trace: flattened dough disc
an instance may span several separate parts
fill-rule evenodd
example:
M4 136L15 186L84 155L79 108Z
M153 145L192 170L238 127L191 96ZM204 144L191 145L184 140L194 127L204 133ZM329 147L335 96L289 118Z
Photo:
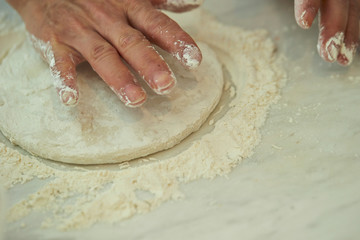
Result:
M121 162L143 156L172 147L200 127L219 101L223 86L223 78L221 66L210 48L204 44L200 44L203 54L203 62L199 69L191 73L186 71L169 56L165 56L179 81L177 87L169 96L158 96L145 86L149 96L146 104L137 109L131 109L124 106L117 97L109 88L87 64L81 65L78 69L78 81L80 92L80 102L75 108L66 107L61 104L52 83L48 67L29 43L25 41L21 46L11 52L3 61L0 68L0 129L11 141L33 154L45 158L63 162L79 164L96 164Z

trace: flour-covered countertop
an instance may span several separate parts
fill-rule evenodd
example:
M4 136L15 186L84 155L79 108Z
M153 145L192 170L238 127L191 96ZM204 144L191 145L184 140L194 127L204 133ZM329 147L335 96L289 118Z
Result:
M244 161L226 178L218 178L212 181L203 180L181 186L187 198L181 201L169 202L150 213L138 216L115 225L99 224L90 229L72 232L58 232L52 229L32 229L31 225L23 227L11 228L6 235L8 240L33 239L164 239L271 239L360 239L360 62L358 57L350 68L344 68L334 64L324 63L316 53L317 27L305 31L297 27L293 18L292 1L284 0L206 0L205 7L224 23L248 29L265 28L269 30L279 48L279 53L285 56L289 79L287 86L283 90L282 99L270 111L268 120L262 129L263 139L252 157Z

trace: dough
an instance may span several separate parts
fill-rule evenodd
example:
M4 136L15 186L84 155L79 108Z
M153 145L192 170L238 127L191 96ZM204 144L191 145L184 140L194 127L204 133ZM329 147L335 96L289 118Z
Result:
M4 135L13 142L33 154L45 158L63 162L78 164L96 164L121 162L136 158L170 148L198 129L212 111L219 101L223 87L223 78L221 66L217 60L215 55L207 45L200 43L204 60L200 68L193 72L188 72L168 55L162 53L173 70L178 80L178 87L169 96L159 96L152 92L148 87L143 85L149 96L146 104L137 109L126 108L110 89L86 63L78 67L78 80L80 92L80 103L74 108L65 107L61 104L55 91L48 67L41 59L39 55L26 39L20 46L12 50L2 62L0 72L0 128Z

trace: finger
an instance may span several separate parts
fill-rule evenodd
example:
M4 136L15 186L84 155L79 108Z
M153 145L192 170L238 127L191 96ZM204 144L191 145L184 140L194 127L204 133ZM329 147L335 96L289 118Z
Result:
M95 22L94 26L96 31L98 32L117 49L121 56L132 68L138 72L155 92L159 94L167 94L173 89L176 84L175 76L167 64L141 32L129 26L125 16L111 14L107 14L111 10L105 9L95 5L94 7L88 9L93 16L101 16L98 21L93 21ZM115 5L112 7L124 7ZM145 5L142 1L140 5ZM151 5L148 3L151 8Z
M95 32L89 30L89 31L83 33L81 38L77 39L74 39L73 43L75 47L84 57L98 74L117 95L126 106L133 107L141 106L146 100L146 94L143 88L137 84L135 78L123 62L115 48Z
M320 6L321 0L295 0L295 5L294 3L295 9L295 18L297 22L298 25L304 29L307 29L311 27L314 20L319 10Z
M344 41L341 47L340 53L338 57L338 62L342 65L347 66L351 64L355 55L357 47L358 47L359 35L359 5L357 1L358 0L351 0L350 3L349 7L348 22L346 30L345 35Z
M175 76L167 64L143 34L124 23L117 25L112 24L108 32L103 34L117 49L120 54L132 68L136 70L139 74L157 94L167 94L175 87L176 83Z
M134 2L128 9L128 18L132 26L144 33L146 37L166 51L170 53L188 69L194 69L198 67L202 59L202 56L200 51L194 40L174 21L161 12L154 9L151 5L147 6L145 3L140 6Z
M72 50L65 46L58 44L53 44L53 53L54 59L50 61L50 67L51 73L53 77L55 87L59 95L60 99L65 105L70 106L74 106L78 103L79 97L79 92L78 87L76 81L76 65L80 63L80 56L76 51Z
M322 0L320 9L321 13L320 20L320 30L318 44L318 50L321 57L325 60L329 62L334 62L338 57L344 38L344 33L346 29L348 18L347 18L349 6L349 0L338 1L340 0Z
M59 95L60 99L65 105L69 106L73 106L77 104L79 97L79 92L75 81L76 77L76 64L74 56L77 54L70 49L66 47L56 43L55 40L52 45L50 42L51 41L45 42L37 38L33 35L29 34L29 37L35 49L39 51L44 60L49 64L51 74L53 78L54 85Z
M182 12L189 11L198 7L203 3L203 0L151 0L152 5L157 8L160 9L162 9L174 12Z

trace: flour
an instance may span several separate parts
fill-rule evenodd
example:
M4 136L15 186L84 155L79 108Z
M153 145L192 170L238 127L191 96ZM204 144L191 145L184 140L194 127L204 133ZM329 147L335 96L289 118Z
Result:
M69 230L89 227L98 222L117 222L153 210L166 201L185 198L178 185L202 178L211 179L217 176L227 175L241 160L252 155L254 148L260 141L260 128L264 123L269 107L280 98L280 88L285 84L285 74L275 54L275 46L264 30L248 31L223 25L202 12L196 11L182 17L199 19L190 25L182 26L186 29L193 28L192 33L197 40L201 40L214 47L221 62L226 66L228 73L226 87L219 105L210 117L210 123L204 124L202 128L173 149L131 162L108 166L101 166L97 169L67 167L63 169L57 165L55 167L42 160L24 155L0 143L0 179L6 188L11 188L18 184L24 184L36 178L43 180L43 186L12 206L8 213L8 220L12 223L21 219L35 211L46 211L48 216L42 223L42 227L54 227L64 230ZM151 197L144 199L137 195L138 191L148 192Z

